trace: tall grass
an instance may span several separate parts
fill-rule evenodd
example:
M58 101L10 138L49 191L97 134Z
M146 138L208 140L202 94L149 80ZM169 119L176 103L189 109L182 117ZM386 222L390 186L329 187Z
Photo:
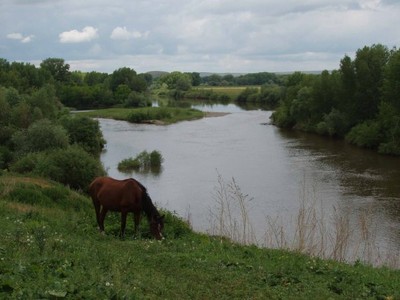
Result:
M252 224L251 224L248 211L248 206L252 199L248 195L243 193L233 177L231 182L226 183L223 179L221 175L218 175L218 184L214 191L213 197L217 206L210 211L211 218L210 222L212 227L209 230L209 234L228 238L242 244L254 244L256 239Z
M394 268L400 268L400 261L399 252L392 249L381 249L378 242L377 229L373 222L371 208L357 213L348 208L337 206L333 206L329 209L323 205L322 201L318 199L315 187L308 188L305 182L301 186L298 209L290 216L265 216L264 238L258 239L249 216L249 205L252 199L247 195L243 193L234 179L227 184L219 174L214 193L215 207L210 213L211 219L209 233L215 235L223 236L243 244L256 244L269 248L289 250L325 259L331 259L342 262L355 262L359 261L377 266L384 265Z

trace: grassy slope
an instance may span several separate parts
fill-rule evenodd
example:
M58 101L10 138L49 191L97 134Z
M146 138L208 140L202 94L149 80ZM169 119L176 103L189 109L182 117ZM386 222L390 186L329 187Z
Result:
M0 176L0 298L19 298L23 299L40 298L91 299L103 298L108 299L139 298L158 299L313 299L369 299L400 299L400 272L384 268L376 269L359 264L352 266L331 261L325 261L279 250L260 249L253 246L240 246L223 239L193 233L179 220L168 213L165 236L166 240L160 242L147 238L147 226L143 223L142 238L121 240L115 236L119 228L119 216L115 214L108 215L106 221L107 236L97 233L93 209L89 199L59 185L39 179ZM132 218L127 226L132 230ZM131 236L132 231L126 233Z

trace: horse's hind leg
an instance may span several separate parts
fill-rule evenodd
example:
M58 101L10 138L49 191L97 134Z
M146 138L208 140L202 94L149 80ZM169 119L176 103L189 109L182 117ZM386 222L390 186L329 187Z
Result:
M96 219L99 230L100 228L100 204L97 202L93 201L94 206L96 215Z
M105 206L101 207L100 215L99 220L99 226L100 232L104 232L104 223L105 217L108 211L108 210L103 207Z

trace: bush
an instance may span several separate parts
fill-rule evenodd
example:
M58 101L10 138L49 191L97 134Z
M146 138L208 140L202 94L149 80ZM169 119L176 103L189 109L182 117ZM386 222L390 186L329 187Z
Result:
M67 130L71 144L78 144L85 150L93 155L99 155L101 152L106 142L103 137L98 121L85 116L76 115L72 116L66 116L61 119L61 123L63 127Z
M258 97L259 93L259 89L257 88L247 88L241 92L237 98L237 101L240 102L257 102Z
M82 148L76 145L74 145L64 149L53 150L48 152L32 153L23 157L11 166L12 171L20 173L28 173L44 177L62 183L71 187L72 188L86 191L90 183L95 177L104 175L105 172L99 160L89 154Z
M125 100L124 107L128 107L126 108L133 107L142 107L151 106L151 101L148 100L145 95L142 94L134 91L129 94L127 99Z
M330 113L325 115L324 114L323 121L317 124L315 131L319 134L323 135L336 136L344 136L347 130L348 123L345 115L339 111L335 109L332 109Z
M10 166L10 170L13 172L24 174L29 173L34 173L34 172L38 165L40 161L46 160L46 154L43 152L39 153L30 153L24 156L15 162Z
M352 128L346 136L346 140L351 143L361 147L370 148L376 149L380 143L381 139L381 130L380 126L378 122L371 121L367 121Z
M127 117L128 121L134 123L140 123L146 121L157 120L161 120L168 119L172 117L172 115L171 111L167 108L144 108L146 109L141 109L135 110Z
M150 153L144 151L140 153L134 158L130 158L122 160L118 165L118 170L125 172L129 172L133 170L140 171L156 171L160 169L163 161L163 158L160 152L155 150Z
M50 168L40 168L39 173L41 175L70 186L70 187L75 189L86 190L91 182L94 178L106 174L100 162L95 158L89 154L82 148L78 146L71 146L66 149L55 150L48 155L48 165L53 166Z
M61 148L66 148L69 144L69 140L67 132L62 126L52 124L48 119L43 119L34 123L25 131L19 131L12 135L12 141L16 150L21 153L38 152L46 150Z

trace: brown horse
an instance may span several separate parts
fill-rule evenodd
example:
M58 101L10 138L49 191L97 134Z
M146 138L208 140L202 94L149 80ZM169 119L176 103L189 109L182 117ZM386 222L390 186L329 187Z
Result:
M121 230L120 234L122 238L125 232L127 213L132 211L134 215L135 233L137 232L141 217L142 210L147 216L150 226L150 230L153 236L159 240L163 238L161 232L164 225L164 216L161 216L153 204L151 199L147 192L146 188L140 183L134 179L118 180L108 177L98 177L90 184L89 193L93 201L96 213L96 217L99 228L101 232L104 232L104 220L108 211L114 211L121 212Z

